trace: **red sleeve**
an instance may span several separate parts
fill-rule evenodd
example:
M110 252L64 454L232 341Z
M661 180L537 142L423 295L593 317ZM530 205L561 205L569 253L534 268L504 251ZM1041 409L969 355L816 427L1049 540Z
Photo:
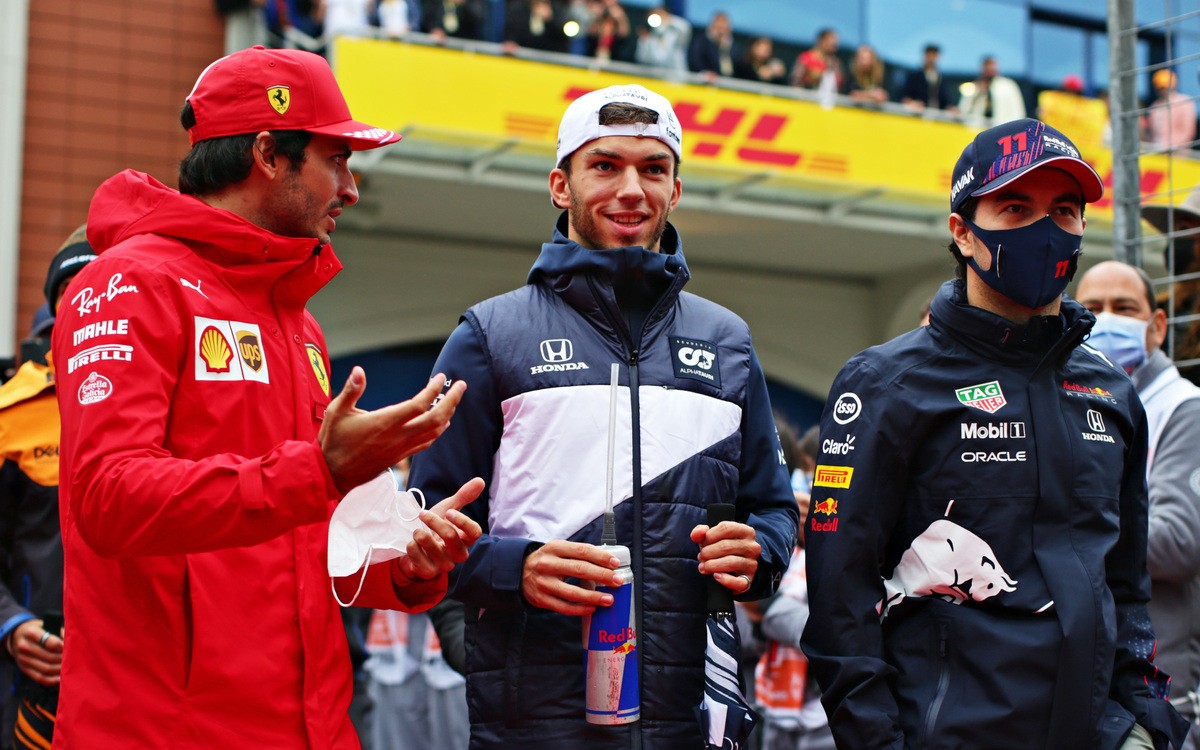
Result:
M193 553L262 543L298 526L325 520L331 501L340 498L316 441L281 441L261 455L240 455L242 436L230 434L227 453L188 459L188 420L199 421L193 412L207 408L205 419L218 419L237 404L196 404L195 395L180 391L181 375L190 359L187 331L193 321L182 319L179 291L154 269L102 257L88 266L73 280L60 308L53 341L62 424L61 484L66 496L66 515L97 554L107 557ZM110 325L116 334L74 345L73 332L92 324ZM79 354L97 342L114 346L115 359L80 363ZM91 297L100 304L85 305L78 295L89 289L102 290ZM193 414L181 413L173 404L188 398Z

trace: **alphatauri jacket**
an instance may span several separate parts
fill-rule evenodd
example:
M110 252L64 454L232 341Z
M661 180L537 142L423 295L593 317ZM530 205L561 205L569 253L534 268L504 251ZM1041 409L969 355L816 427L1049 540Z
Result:
M688 537L712 503L736 503L736 519L753 527L763 551L747 600L772 593L791 556L799 515L781 459L763 375L746 324L727 309L681 290L689 276L676 231L668 225L660 253L638 247L591 251L567 239L562 218L552 241L544 245L524 287L471 307L445 346L435 368L470 385L449 429L432 448L416 457L409 480L434 502L476 474L487 480L488 490L465 509L486 528L467 561L452 573L452 595L465 602L468 686L473 748L675 748L703 746L694 710L704 695L705 580L697 569L698 546ZM533 607L521 595L524 556L544 542L559 539L599 544L605 504L611 363L619 364L614 486L617 542L631 548L641 682L641 721L618 727L596 727L585 722L582 620Z

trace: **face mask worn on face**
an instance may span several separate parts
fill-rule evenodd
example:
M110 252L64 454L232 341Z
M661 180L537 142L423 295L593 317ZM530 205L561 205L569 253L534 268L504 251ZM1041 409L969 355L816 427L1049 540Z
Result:
M1146 336L1148 321L1107 312L1096 313L1097 321L1091 332L1086 344L1098 350L1126 372L1130 374L1147 359Z
M361 591L369 566L403 556L415 530L424 525L418 517L425 504L424 495L418 488L400 492L393 470L388 470L374 479L359 486L347 493L333 513L329 523L327 569L331 578L346 577L362 569L357 589L349 602L341 601L334 586L334 598L344 607L352 606Z
M1020 228L1002 230L986 230L963 218L964 223L992 253L992 263L987 271L982 270L973 257L965 259L987 285L995 291L1017 303L1030 308L1041 308L1060 297L1076 271L1082 238L1059 227L1051 217L1047 216L1040 220Z

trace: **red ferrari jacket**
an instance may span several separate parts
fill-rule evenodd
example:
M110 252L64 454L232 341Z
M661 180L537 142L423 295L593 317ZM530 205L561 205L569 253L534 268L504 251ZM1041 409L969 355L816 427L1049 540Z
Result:
M65 651L55 748L359 748L347 711L352 683L346 640L326 571L327 521L339 497L316 439L331 390L324 338L305 302L342 268L329 245L274 235L233 214L168 188L147 175L126 171L103 183L93 199L88 219L88 239L100 255L72 280L60 307L53 339L62 422L60 482L65 561ZM420 612L442 598L446 578L396 591L384 564L372 568L360 605Z

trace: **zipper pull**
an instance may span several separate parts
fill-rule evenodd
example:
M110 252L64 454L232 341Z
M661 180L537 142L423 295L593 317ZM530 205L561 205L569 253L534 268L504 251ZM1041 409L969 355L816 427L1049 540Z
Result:
M633 349L629 356L629 366L636 366L638 362L639 352L637 349Z

